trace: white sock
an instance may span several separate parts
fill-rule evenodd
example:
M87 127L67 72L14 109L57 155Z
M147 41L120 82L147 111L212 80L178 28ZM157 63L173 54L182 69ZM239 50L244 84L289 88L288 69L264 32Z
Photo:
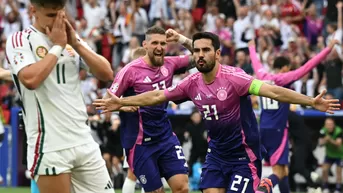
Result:
M141 193L145 193L144 189L142 187L141 189Z
M126 178L123 185L122 189L122 193L135 193L135 190L136 182L126 177Z

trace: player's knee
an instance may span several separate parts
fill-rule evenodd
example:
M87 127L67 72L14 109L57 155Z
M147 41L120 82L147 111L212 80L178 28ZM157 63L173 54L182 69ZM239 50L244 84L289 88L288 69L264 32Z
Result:
M189 188L188 183L180 183L179 185L174 188L173 193L187 193L189 192Z

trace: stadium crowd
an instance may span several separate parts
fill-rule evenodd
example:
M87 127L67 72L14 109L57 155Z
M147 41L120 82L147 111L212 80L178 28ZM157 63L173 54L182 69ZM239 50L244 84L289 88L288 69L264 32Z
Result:
M141 45L147 28L154 25L160 26L166 29L171 28L189 38L196 32L201 31L213 32L220 37L221 45L221 63L239 67L249 74L254 74L249 56L248 41L255 39L257 46L258 57L266 69L271 69L275 58L281 55L289 57L293 69L297 69L324 48L333 37L342 43L343 37L343 2L335 0L169 0L68 0L67 7L68 18L82 39L88 43L95 51L103 56L112 64L112 69L116 73L132 60L132 52ZM94 138L101 146L111 176L114 180L114 188L121 188L125 176L125 172L122 165L123 151L121 146L119 130L120 120L117 114L99 114L92 105L93 100L103 97L109 83L100 81L88 74L86 70L80 69L80 79ZM343 99L342 73L343 57L342 45L337 45L334 50L318 67L301 79L294 83L294 89L298 92L313 97L324 89L328 90L327 98ZM199 112L193 110L194 106L191 101L178 105L170 102L170 109L191 110L189 122L184 128L175 131L180 141L184 144L186 156L191 166L198 161L202 162L205 158L206 152L206 130L202 124ZM8 36L14 32L26 28L32 23L33 19L29 9L29 0L0 0L0 31L1 35L0 62L0 67L8 68L5 56L5 43ZM19 96L12 82L0 81L0 116L5 124L9 123L11 107L20 105ZM166 55L173 56L191 53L177 44L169 44ZM197 70L191 69L186 74L175 75L174 84ZM334 124L327 120L321 135L325 139L324 129L335 128ZM258 112L259 104L257 97L252 97L254 107ZM303 108L300 106L293 106L293 110Z

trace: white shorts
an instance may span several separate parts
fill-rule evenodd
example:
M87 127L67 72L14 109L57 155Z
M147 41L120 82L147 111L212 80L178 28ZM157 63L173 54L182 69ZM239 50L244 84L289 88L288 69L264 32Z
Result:
M125 151L125 149L123 149L123 154L124 158L123 163L123 168L129 168L128 162L127 161L127 157Z
M98 193L114 193L113 184L108 173L106 166L101 154L99 146L97 143L93 142L89 144L86 144L71 148L53 152L48 152L41 155L34 154L34 151L28 148L28 168L33 174L33 178L37 183L40 175L58 175L64 173L71 173L72 192L79 193L97 192Z

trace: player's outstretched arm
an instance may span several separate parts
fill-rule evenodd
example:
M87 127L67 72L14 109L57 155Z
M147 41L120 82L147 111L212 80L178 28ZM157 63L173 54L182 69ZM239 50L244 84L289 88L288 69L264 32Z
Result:
M324 60L330 52L335 45L339 43L339 41L337 40L331 40L331 41L327 48L326 48L299 68L293 71L278 74L276 78L276 82L278 86L283 86L300 79L312 70ZM258 79L264 79L266 76L271 75L264 70L263 66L257 57L254 39L249 42L249 49L250 57L252 61L252 66L256 74Z
M73 28L67 19L64 20L65 24L66 23L68 39L68 44L70 44L80 56L84 61L90 69L90 72L95 75L94 76L100 80L105 81L112 81L114 77L113 74L110 63L103 56L99 55L93 51L84 44L77 38L75 30Z
M102 114L103 113L110 112L120 110L122 107L127 106L151 106L159 104L164 102L167 101L167 97L165 95L163 90L151 91L147 92L137 95L128 97L120 98L113 94L108 90L107 95L111 97L107 98L101 99L96 99L93 103L94 106L99 110L103 110Z
M314 98L309 97L305 95L298 93L292 90L277 86L271 85L255 79L251 84L250 88L249 89L249 93L260 96L266 97L282 102L290 103L294 104L298 104L307 106L311 106L316 109L320 111L325 112L332 114L335 113L332 111L339 110L340 108L339 99L333 99L329 100L323 99L324 94L325 96L326 91L327 90L325 90L319 94L319 95Z
M11 72L8 70L6 70L2 68L0 68L0 79L7 80L7 81L11 81L12 80L11 77Z

